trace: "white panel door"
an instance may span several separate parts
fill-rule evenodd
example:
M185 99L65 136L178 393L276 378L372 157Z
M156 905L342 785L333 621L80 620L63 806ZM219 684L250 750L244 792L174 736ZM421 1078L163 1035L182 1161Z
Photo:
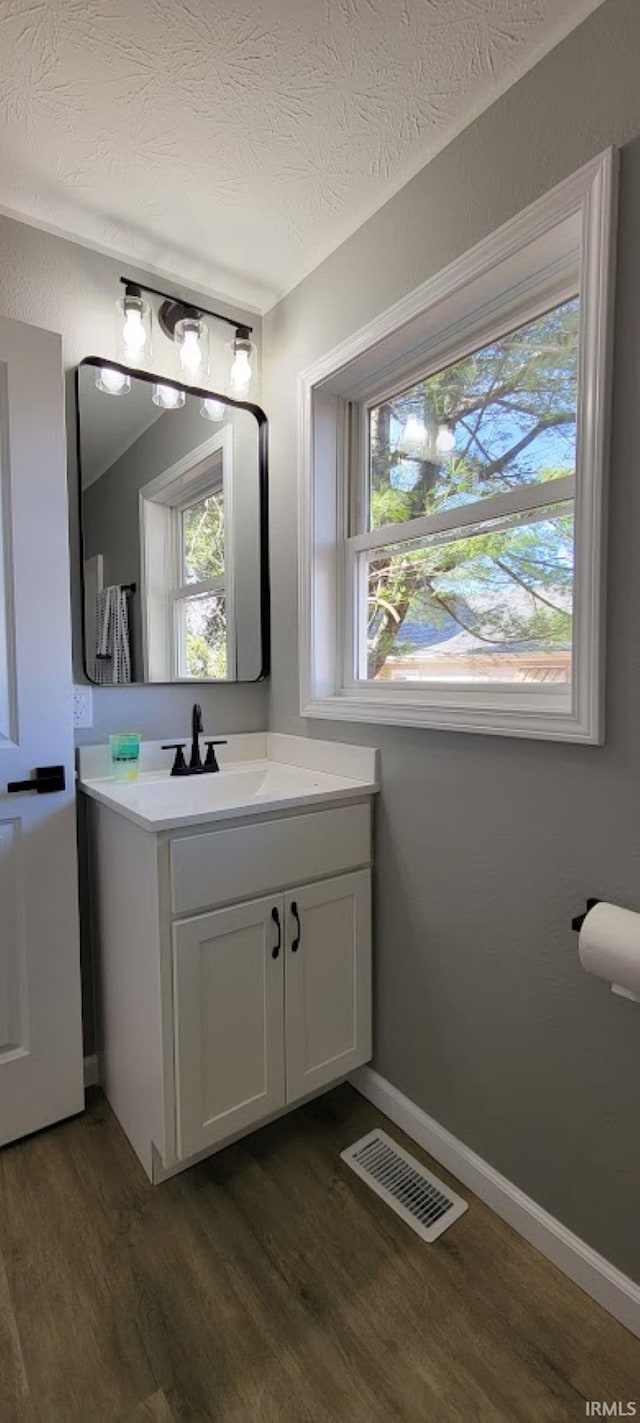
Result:
M283 900L279 895L192 918L173 926L174 1013L178 1154L183 1159L253 1125L285 1104L283 956Z
M70 637L68 519L61 341L57 335L0 318L0 1145L82 1109L83 1098ZM63 767L66 788L52 793L8 792L8 783L29 781L37 767Z
M285 1008L287 1099L290 1103L332 1082L368 1060L371 1055L371 874L367 869L297 889L285 895L286 950L285 971Z

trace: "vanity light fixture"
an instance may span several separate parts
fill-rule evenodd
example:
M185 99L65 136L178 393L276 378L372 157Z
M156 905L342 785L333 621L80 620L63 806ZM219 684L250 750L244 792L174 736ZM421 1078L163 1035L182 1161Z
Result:
M181 408L185 405L185 392L177 387L164 383L154 383L152 391L152 400L155 405L165 410L173 410Z
M200 408L200 415L204 418L216 422L222 421L226 415L226 406L222 401L212 398L205 398Z
M125 289L123 297L116 303L118 332L118 348L123 361L136 366L146 365L150 359L151 353L152 316L150 304L142 297L142 289L138 284L131 282L124 282Z
M95 384L98 389L107 394L117 396L128 394L131 389L131 380L128 374L107 366L98 368L95 379Z
M253 362L255 348L251 340L252 327L216 311L191 304L157 289L130 282L126 277L120 277L125 289L125 296L118 305L124 312L127 338L138 345L138 355L131 346L126 348L132 364L142 364L140 351L144 350L146 360L147 343L143 346L140 331L149 312L149 335L148 346L150 351L150 308L142 296L142 292L161 299L158 314L159 324L165 335L177 343L179 353L181 373L196 382L209 374L209 335L208 324L203 318L208 317L234 328L235 334L231 346L231 363L228 379L222 385L232 399L247 401L253 380Z

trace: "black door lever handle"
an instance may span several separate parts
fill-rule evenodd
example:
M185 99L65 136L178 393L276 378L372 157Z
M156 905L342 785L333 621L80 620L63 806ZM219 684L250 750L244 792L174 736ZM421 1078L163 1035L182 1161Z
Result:
M20 781L11 782L7 784L7 793L12 794L34 791L38 794L46 794L64 791L66 785L64 765L37 767L32 778Z

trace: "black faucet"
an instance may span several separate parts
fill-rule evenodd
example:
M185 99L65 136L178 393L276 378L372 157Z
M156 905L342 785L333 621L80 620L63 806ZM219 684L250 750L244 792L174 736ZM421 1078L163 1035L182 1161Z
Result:
M194 704L192 711L192 739L190 761L187 765L184 754L185 742L163 745L162 749L173 749L176 753L171 773L172 777L206 773L214 773L220 770L214 747L226 744L226 740L205 739L205 745L208 750L203 764L200 751L200 737L203 731L202 712L200 704Z
M192 732L191 753L189 765L189 770L193 773L201 772L203 768L200 752L200 743L199 739L203 729L202 713L201 706L197 703L193 705L192 714Z

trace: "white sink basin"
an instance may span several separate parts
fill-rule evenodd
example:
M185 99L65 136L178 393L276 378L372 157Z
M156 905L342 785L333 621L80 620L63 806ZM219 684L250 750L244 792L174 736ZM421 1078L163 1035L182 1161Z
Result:
M218 772L192 776L172 777L167 770L143 772L134 783L120 784L107 777L82 778L81 786L88 795L122 814L145 829L154 831L265 812L303 804L352 798L358 792L369 793L377 788L375 782L265 759L234 763Z

